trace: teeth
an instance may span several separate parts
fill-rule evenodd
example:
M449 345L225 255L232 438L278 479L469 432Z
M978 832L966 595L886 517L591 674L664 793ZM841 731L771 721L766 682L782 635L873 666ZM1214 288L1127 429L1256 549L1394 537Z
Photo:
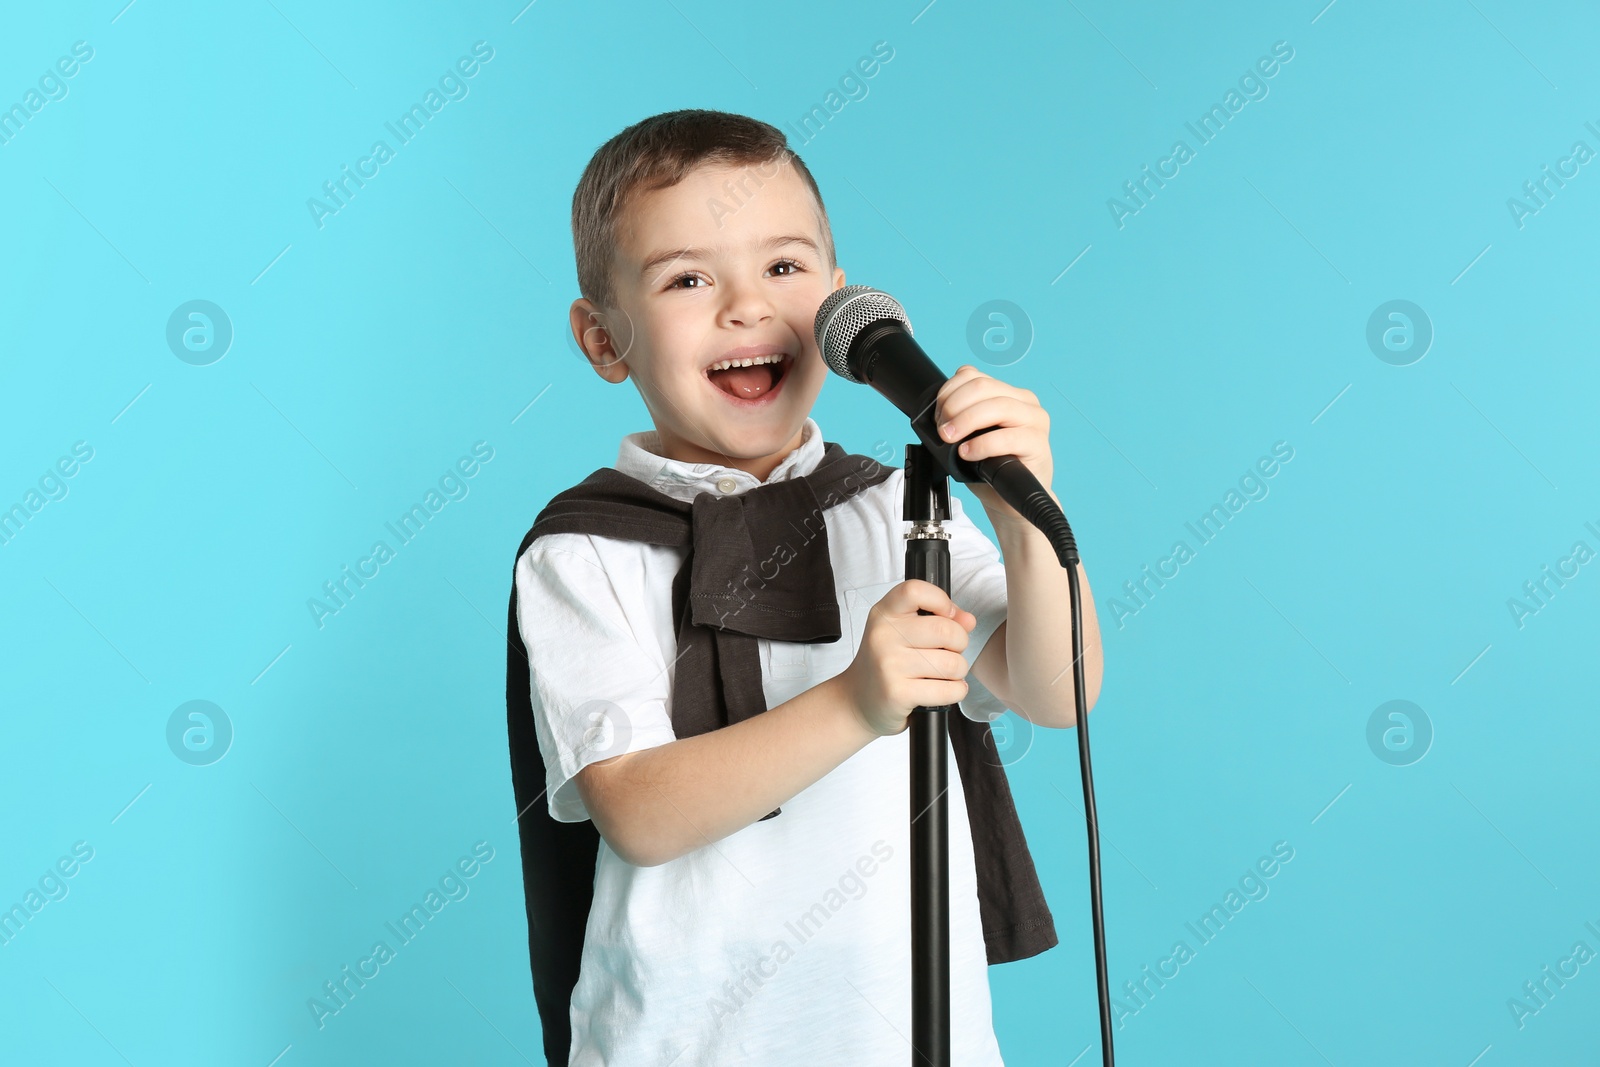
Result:
M708 373L714 371L729 369L736 367L743 367L781 362L784 358L782 354L755 357L738 360L727 360L721 361L707 368Z

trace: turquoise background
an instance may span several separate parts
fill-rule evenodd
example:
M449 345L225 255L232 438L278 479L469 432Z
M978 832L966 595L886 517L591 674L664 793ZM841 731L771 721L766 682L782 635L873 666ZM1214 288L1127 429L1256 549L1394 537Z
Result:
M966 361L1036 393L1051 415L1057 489L1075 526L1105 633L1106 684L1093 720L1112 981L1129 1013L1116 1037L1122 1063L1535 1065L1591 1062L1600 1033L1600 963L1587 963L1519 1026L1508 1001L1581 942L1600 953L1595 804L1598 564L1590 562L1519 626L1507 602L1581 542L1600 550L1595 418L1600 164L1588 163L1519 227L1507 202L1581 140L1600 151L1599 16L1580 3L1236 4L1217 11L1149 3L824 5L487 3L330 6L294 0L217 5L114 1L8 6L0 39L0 107L18 101L79 40L94 54L1 148L0 508L18 503L77 441L94 453L0 550L3 655L0 906L20 901L81 840L94 854L0 951L0 1060L34 1064L540 1063L505 740L503 614L516 544L548 496L614 459L620 435L650 426L634 389L603 384L566 340L572 187L594 147L639 117L683 106L740 110L791 129L880 40L894 57L798 150L821 182L848 280L894 292L947 372ZM1009 1064L1068 1064L1095 1040L1096 1014L1074 735L1044 731L1012 748L1011 779L1063 942L1044 956L991 970L997 1032ZM428 928L320 1030L306 1004L480 841L494 853ZM343 209L317 226L306 204L480 40L494 57ZM305 605L480 441L494 453L428 526L320 629ZM1135 614L1124 591L1280 441L1294 458ZM814 413L830 441L896 461L908 430L877 394L830 379ZM232 324L231 348L208 366L179 360L165 339L170 315L189 300L214 301ZM168 719L192 699L220 706L234 734L224 759L195 767L168 747ZM1373 310L1399 298L1423 308L1434 335L1422 359L1394 366L1367 345ZM1294 54L1208 145L1185 130L1281 40ZM1207 946L1186 930L1280 841L1294 854ZM1119 229L1107 202L1183 138L1195 156ZM972 313L996 298L1017 304L1011 347L968 349ZM1368 744L1368 719L1391 699L1418 706L1409 749ZM1195 956L1142 1004L1121 991L1182 938Z

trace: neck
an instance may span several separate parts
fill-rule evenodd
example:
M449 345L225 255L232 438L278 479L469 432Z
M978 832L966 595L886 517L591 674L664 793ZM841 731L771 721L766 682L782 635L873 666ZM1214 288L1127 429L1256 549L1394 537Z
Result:
M771 455L756 457L743 457L731 456L707 449L657 428L657 437L664 457L682 462L696 464L703 463L720 465L745 471L765 483L773 472L803 441L806 428L803 424L783 447Z

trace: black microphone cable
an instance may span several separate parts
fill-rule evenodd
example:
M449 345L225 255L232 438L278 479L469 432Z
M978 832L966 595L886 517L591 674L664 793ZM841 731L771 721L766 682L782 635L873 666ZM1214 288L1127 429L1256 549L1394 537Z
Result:
M936 430L934 407L938 390L947 380L912 338L912 328L901 304L887 294L867 286L853 285L836 290L819 306L814 329L823 358L830 368L852 382L872 385L905 413L922 443L957 482L985 481L1029 523L1046 535L1068 576L1077 742L1087 840L1091 914L1103 1066L1114 1067L1113 1028L1105 943L1098 826L1091 761L1085 681L1082 674L1083 644L1078 551L1074 536L1062 509L1016 455L993 456L974 462L962 459L956 450L961 442L945 442ZM968 440L993 428L985 428L963 439Z

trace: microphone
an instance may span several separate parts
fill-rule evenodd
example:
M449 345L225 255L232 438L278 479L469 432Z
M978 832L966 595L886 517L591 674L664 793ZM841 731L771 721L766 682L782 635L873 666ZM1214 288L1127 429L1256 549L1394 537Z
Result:
M813 329L824 360L830 368L851 382L870 385L906 414L919 440L951 477L964 484L981 481L992 487L999 497L1050 538L1064 566L1070 567L1080 560L1072 533L1058 505L1028 468L1014 455L990 456L975 462L961 458L956 449L961 442L946 442L937 431L935 403L939 390L948 379L913 338L912 326L901 304L888 294L864 285L850 285L830 293L818 309ZM986 427L967 436L966 441L997 427Z

